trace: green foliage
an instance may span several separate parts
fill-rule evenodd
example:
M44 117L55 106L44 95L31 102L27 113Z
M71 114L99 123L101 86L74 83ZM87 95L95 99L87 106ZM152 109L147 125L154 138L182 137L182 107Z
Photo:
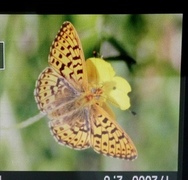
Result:
M138 159L132 162L106 157L95 153L91 148L83 151L76 151L60 145L55 142L49 131L48 124L48 119L45 117L40 121L24 129L1 130L0 151L0 170L50 170L54 171L85 170L129 170L158 171L165 170L170 171L177 170L178 148L179 110L180 86L180 70L182 19L182 15L159 14L161 15L0 15L1 28L0 31L0 40L5 42L6 52L6 69L0 72L0 99L7 97L0 105L1 109L0 116L1 126L11 126L21 122L39 113L33 94L35 83L40 73L44 68L48 66L48 55L51 44L62 23L67 20L72 22L77 30L83 45L84 52L86 59L93 56L93 50L97 50L109 60L115 68L116 74L124 77L131 84L132 90L130 94L131 100L131 110L137 112L135 116L128 112L115 109L117 120L130 136L133 140L138 150Z

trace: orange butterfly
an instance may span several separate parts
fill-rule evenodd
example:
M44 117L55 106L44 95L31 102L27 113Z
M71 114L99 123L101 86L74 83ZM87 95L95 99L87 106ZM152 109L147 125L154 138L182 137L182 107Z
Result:
M50 67L47 67L39 76L34 93L34 94L39 110L47 114L50 120L49 124L51 132L58 143L62 144L75 149L85 149L91 146L96 152L113 157L131 160L135 159L137 156L137 151L132 141L122 128L118 125L105 101L108 99L108 95L107 91L114 91L117 87L111 83L103 83L97 84L95 76L96 71L92 72L93 68L92 64L94 58L85 61L81 43L76 30L70 22L65 22L61 27L53 42L50 50L49 59ZM104 60L96 58L96 62L98 61L102 64L106 65ZM117 102L111 97L111 101L117 104Z

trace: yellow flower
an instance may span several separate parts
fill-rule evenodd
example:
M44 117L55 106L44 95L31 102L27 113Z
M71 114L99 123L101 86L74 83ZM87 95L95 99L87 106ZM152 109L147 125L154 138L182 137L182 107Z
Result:
M130 99L128 95L127 95L131 90L131 88L129 84L124 78L117 76L115 76L115 72L110 63L107 62L102 59L98 58L90 58L86 61L86 65L88 76L88 81L92 87L98 86L102 87L103 93L104 101L107 100L124 111L130 107Z

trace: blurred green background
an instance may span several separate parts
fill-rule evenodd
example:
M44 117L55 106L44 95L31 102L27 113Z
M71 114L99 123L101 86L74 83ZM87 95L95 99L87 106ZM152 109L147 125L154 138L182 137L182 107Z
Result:
M178 166L179 103L180 97L180 74L182 27L182 14L122 15L16 15L11 15L0 15L0 41L5 41L5 70L0 71L0 170L69 171L83 170L100 171L106 170L121 171L172 171L177 170ZM138 158L133 161L129 161L111 158L95 153L91 148L86 150L80 151L70 149L64 146L60 146L54 139L50 133L48 126L48 121L47 117L24 129L11 129L5 130L5 127L10 127L38 114L39 111L35 102L33 94L36 80L44 68L48 66L48 57L50 46L63 22L68 20L72 22L79 34L86 59L93 56L93 50L99 51L113 66L117 75L121 76L128 80L132 88L130 95L131 101L131 106L130 110L136 112L135 116L129 111L124 111L114 108L118 122L129 135L132 139L136 146L138 151Z

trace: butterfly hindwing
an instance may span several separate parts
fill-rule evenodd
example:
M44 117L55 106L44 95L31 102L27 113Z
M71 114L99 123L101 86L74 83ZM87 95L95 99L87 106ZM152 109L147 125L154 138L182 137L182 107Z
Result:
M54 109L59 107L62 104L64 104L71 100L72 100L78 96L79 96L79 94L77 90L72 87L72 86L66 79L62 77L58 74L51 68L47 67L47 68L43 70L38 79L36 83L36 87L34 93L35 99L37 103L38 107L42 112L47 113L54 110Z
M71 111L71 113L69 109L67 111L67 113L63 113L62 116L57 118L58 119L52 119L49 123L49 127L50 125L51 132L54 137L59 144L62 144L75 149L85 149L90 147L90 125L88 117L88 112L84 110L78 110L76 109ZM70 113L68 113L69 110Z

